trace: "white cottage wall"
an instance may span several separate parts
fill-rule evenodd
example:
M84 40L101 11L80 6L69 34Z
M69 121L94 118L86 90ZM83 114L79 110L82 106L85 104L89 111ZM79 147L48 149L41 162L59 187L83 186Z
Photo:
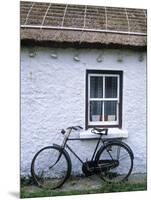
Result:
M80 125L85 127L85 103L86 69L111 70L123 70L123 120L122 128L128 130L128 138L124 141L129 144L133 150L135 156L133 173L146 172L146 56L145 52L139 52L131 50L119 49L76 49L56 49L37 47L33 49L36 53L35 55L31 54L31 48L26 47L22 47L21 52L21 175L24 176L30 175L30 166L32 158L39 149L47 145L52 145L52 143L60 143L62 140L61 129L73 125ZM80 155L84 159L85 159L92 155L91 149L94 147L94 141L85 141L70 142L73 147ZM81 173L80 164L77 159L72 159L73 163L72 173ZM102 62L97 62L98 55L102 55ZM79 55L79 61L74 60L73 57ZM53 56L55 50L57 57Z

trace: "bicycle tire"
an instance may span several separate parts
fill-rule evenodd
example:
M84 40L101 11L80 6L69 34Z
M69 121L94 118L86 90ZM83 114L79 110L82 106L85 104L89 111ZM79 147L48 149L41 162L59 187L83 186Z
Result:
M97 152L96 159L97 167L99 168L98 172L99 171L100 178L106 182L111 183L118 183L126 181L130 175L132 171L133 167L133 160L134 158L132 152L128 146L129 145L124 145L124 143L122 142L110 142L106 144Z
M58 147L54 146L47 146L38 151L33 158L31 164L31 174L35 183L40 187L50 189L55 189L61 187L64 183L69 177L71 173L71 161L69 156L67 152L64 150ZM61 155L60 158L59 158L59 155ZM60 159L58 160L57 160L58 158Z

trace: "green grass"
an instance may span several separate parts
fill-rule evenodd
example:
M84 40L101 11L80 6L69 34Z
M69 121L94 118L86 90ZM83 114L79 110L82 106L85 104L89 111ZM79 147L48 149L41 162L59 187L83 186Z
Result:
M37 187L35 187L32 189L33 186L22 186L21 189L21 198L26 198L41 197L58 196L76 195L87 194L105 193L116 192L121 192L136 191L140 191L147 190L147 186L146 182L142 182L144 183L131 183L113 184L104 184L99 188L95 189L89 188L81 190L78 190L62 191L58 189L56 190L51 190L41 189Z

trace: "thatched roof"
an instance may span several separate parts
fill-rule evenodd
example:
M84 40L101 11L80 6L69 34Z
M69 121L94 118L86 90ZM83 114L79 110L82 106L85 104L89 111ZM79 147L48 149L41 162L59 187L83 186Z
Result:
M98 46L105 45L117 45L139 47L145 47L147 38L147 23L146 10L142 9L122 8L105 7L93 6L71 5L61 4L41 3L37 2L25 2L21 1L20 9L21 19L21 38L22 42L27 41L44 42L74 44L74 43L85 44L97 44Z

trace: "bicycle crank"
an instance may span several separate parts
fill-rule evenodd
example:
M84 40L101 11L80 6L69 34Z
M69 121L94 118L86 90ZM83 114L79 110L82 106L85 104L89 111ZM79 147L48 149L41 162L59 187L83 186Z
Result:
M82 170L85 175L86 176L90 176L95 174L96 172L95 173L96 166L96 162L94 161L87 161L85 162L84 162L82 166Z

